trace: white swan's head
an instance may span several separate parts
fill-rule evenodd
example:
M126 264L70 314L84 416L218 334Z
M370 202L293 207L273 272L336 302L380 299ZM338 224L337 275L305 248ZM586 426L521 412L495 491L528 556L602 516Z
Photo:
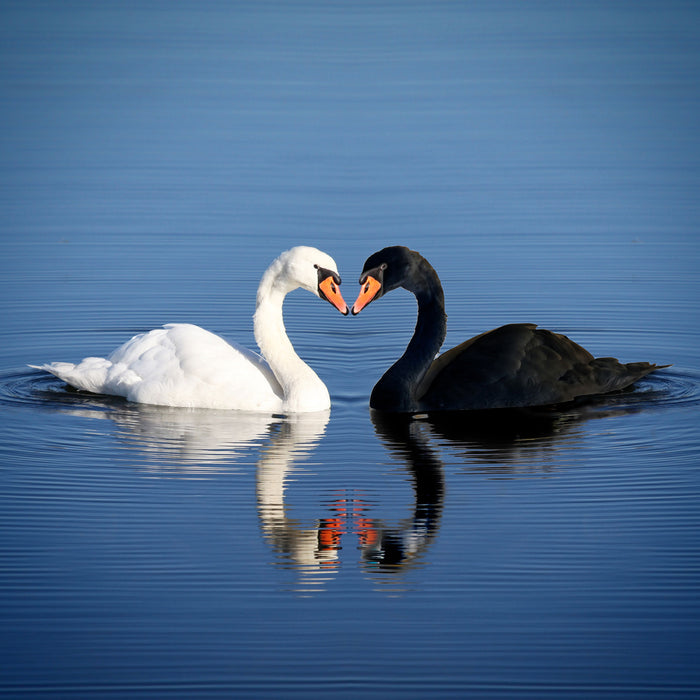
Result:
M270 287L278 288L285 294L300 287L329 302L344 315L348 315L349 309L340 292L341 279L335 261L327 254L315 248L306 246L297 246L282 253L270 266L263 277L258 293L258 302Z

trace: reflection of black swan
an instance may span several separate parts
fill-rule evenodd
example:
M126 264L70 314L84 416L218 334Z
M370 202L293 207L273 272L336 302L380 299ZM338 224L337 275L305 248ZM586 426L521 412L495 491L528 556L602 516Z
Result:
M429 426L430 432L437 443L458 451L464 469L494 475L547 470L551 454L564 445L580 438L580 422L592 417L603 417L606 413L572 409L565 411L548 407L542 407L537 409L495 409L465 412L435 412L426 417L422 422Z
M383 249L367 258L360 278L361 290L352 310L355 315L372 301L401 286L417 296L418 318L414 334L403 355L381 378L371 393L370 406L379 410L399 412L488 409L562 404L583 396L598 395L623 389L659 367L646 362L623 364L612 358L597 358L565 336L526 323L506 325L470 339L435 358L446 336L446 320L442 287L436 271L420 254L405 247L396 246Z
M428 421L431 425L433 432L441 435L452 441L457 440L471 442L485 449L512 445L519 440L524 439L547 440L559 432L564 425L573 422L573 415L542 407L538 409L495 409L470 412L467 418L459 412L438 412L430 416Z
M412 516L402 527L388 528L379 528L377 522L378 536L374 542L363 548L363 559L383 570L396 571L415 559L431 542L438 530L444 499L444 478L442 464L422 434L422 424L406 418L372 412L372 418L376 431L391 451L405 464L411 475L415 498L415 504Z

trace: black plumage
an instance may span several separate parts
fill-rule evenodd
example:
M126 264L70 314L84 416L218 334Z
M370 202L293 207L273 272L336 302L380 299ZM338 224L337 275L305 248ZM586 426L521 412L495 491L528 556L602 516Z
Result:
M373 388L369 405L375 409L396 412L423 412L453 410L479 410L495 408L516 408L563 404L582 398L621 390L660 367L647 362L621 363L613 358L597 358L566 336L527 323L509 324L476 336L435 358L446 336L446 321L443 290L437 273L419 253L400 246L392 246L375 253L366 260L360 280L362 287L352 313L357 313L369 303L395 288L402 287L415 294L418 304L418 318L414 334L403 355L386 372Z

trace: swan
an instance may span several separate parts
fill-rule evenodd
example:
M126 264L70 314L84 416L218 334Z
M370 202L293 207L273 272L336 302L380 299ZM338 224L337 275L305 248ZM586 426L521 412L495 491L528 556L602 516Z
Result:
M623 364L612 358L595 358L588 351L565 336L527 323L510 324L478 335L436 357L446 335L446 319L443 290L437 273L424 257L406 247L392 246L372 254L366 261L360 279L361 290L351 310L355 316L372 301L401 286L416 295L418 307L417 326L404 354L390 367L373 388L370 399L370 408L392 412L416 412L530 407L566 403L581 397L598 395L622 389L662 366L641 362Z
M313 247L299 246L284 252L274 260L262 276L258 289L254 319L255 338L263 357L193 324L171 324L137 335L115 350L106 358L87 357L78 364L60 362L29 366L50 372L76 389L95 393L122 396L133 402L177 407L231 409L265 412L314 412L328 409L331 404L328 390L316 373L297 355L286 333L283 321L283 300L288 293L300 287L329 302L345 316L349 313L339 289L341 281L334 259Z

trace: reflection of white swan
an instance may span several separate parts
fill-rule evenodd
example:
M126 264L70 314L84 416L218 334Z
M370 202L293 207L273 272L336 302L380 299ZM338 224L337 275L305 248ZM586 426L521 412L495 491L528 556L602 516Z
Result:
M299 590L310 590L309 585L317 583L327 574L333 573L338 559L338 545L330 541L335 533L328 519L320 519L307 526L292 518L285 503L285 490L289 476L297 464L309 458L323 437L330 415L330 410L284 416L249 412L218 411L125 404L117 409L62 409L66 413L74 416L113 421L117 428L117 435L127 449L129 463L142 462L141 466L152 476L199 477L215 471L235 469L237 464L251 465L257 461L256 490L259 521L263 535L280 556L301 572L303 579Z
M331 533L321 520L306 527L290 516L285 501L285 490L288 478L297 464L309 458L323 437L330 415L330 410L284 416L249 412L218 411L126 404L118 410L67 410L71 415L110 420L118 427L118 436L132 453L128 462L143 460L142 466L150 475L198 477L223 469L232 470L239 464L251 465L257 462L256 489L259 521L264 536L280 556L288 560L293 567L317 581L319 573L328 572L338 558L338 548L324 541L324 536Z
M230 469L239 462L255 463L254 451L264 443L273 428L281 419L270 414L240 411L233 412L227 411L176 408L150 405L125 404L117 409L102 410L84 409L70 409L61 411L70 415L112 421L117 427L116 437L121 441L123 446L139 454L152 472L199 475L217 465L217 469Z
M262 449L257 467L256 490L259 516L263 533L276 550L307 574L328 571L338 556L336 548L324 546L321 541L319 525L304 527L297 521L289 516L285 501L286 480L294 466L308 457L324 434L329 412L291 416L278 424L278 431Z
M113 352L108 358L88 357L78 364L57 362L36 367L52 373L75 388L95 393L123 396L134 402L180 407L234 409L269 412L301 412L325 410L330 407L330 398L326 387L313 370L296 354L284 328L282 306L285 295L299 286L330 302L344 315L349 311L338 289L340 282L336 264L330 256L314 248L299 246L281 254L265 272L259 285L254 319L255 337L265 359L239 345L230 344L219 336L191 324L173 324L136 336Z

